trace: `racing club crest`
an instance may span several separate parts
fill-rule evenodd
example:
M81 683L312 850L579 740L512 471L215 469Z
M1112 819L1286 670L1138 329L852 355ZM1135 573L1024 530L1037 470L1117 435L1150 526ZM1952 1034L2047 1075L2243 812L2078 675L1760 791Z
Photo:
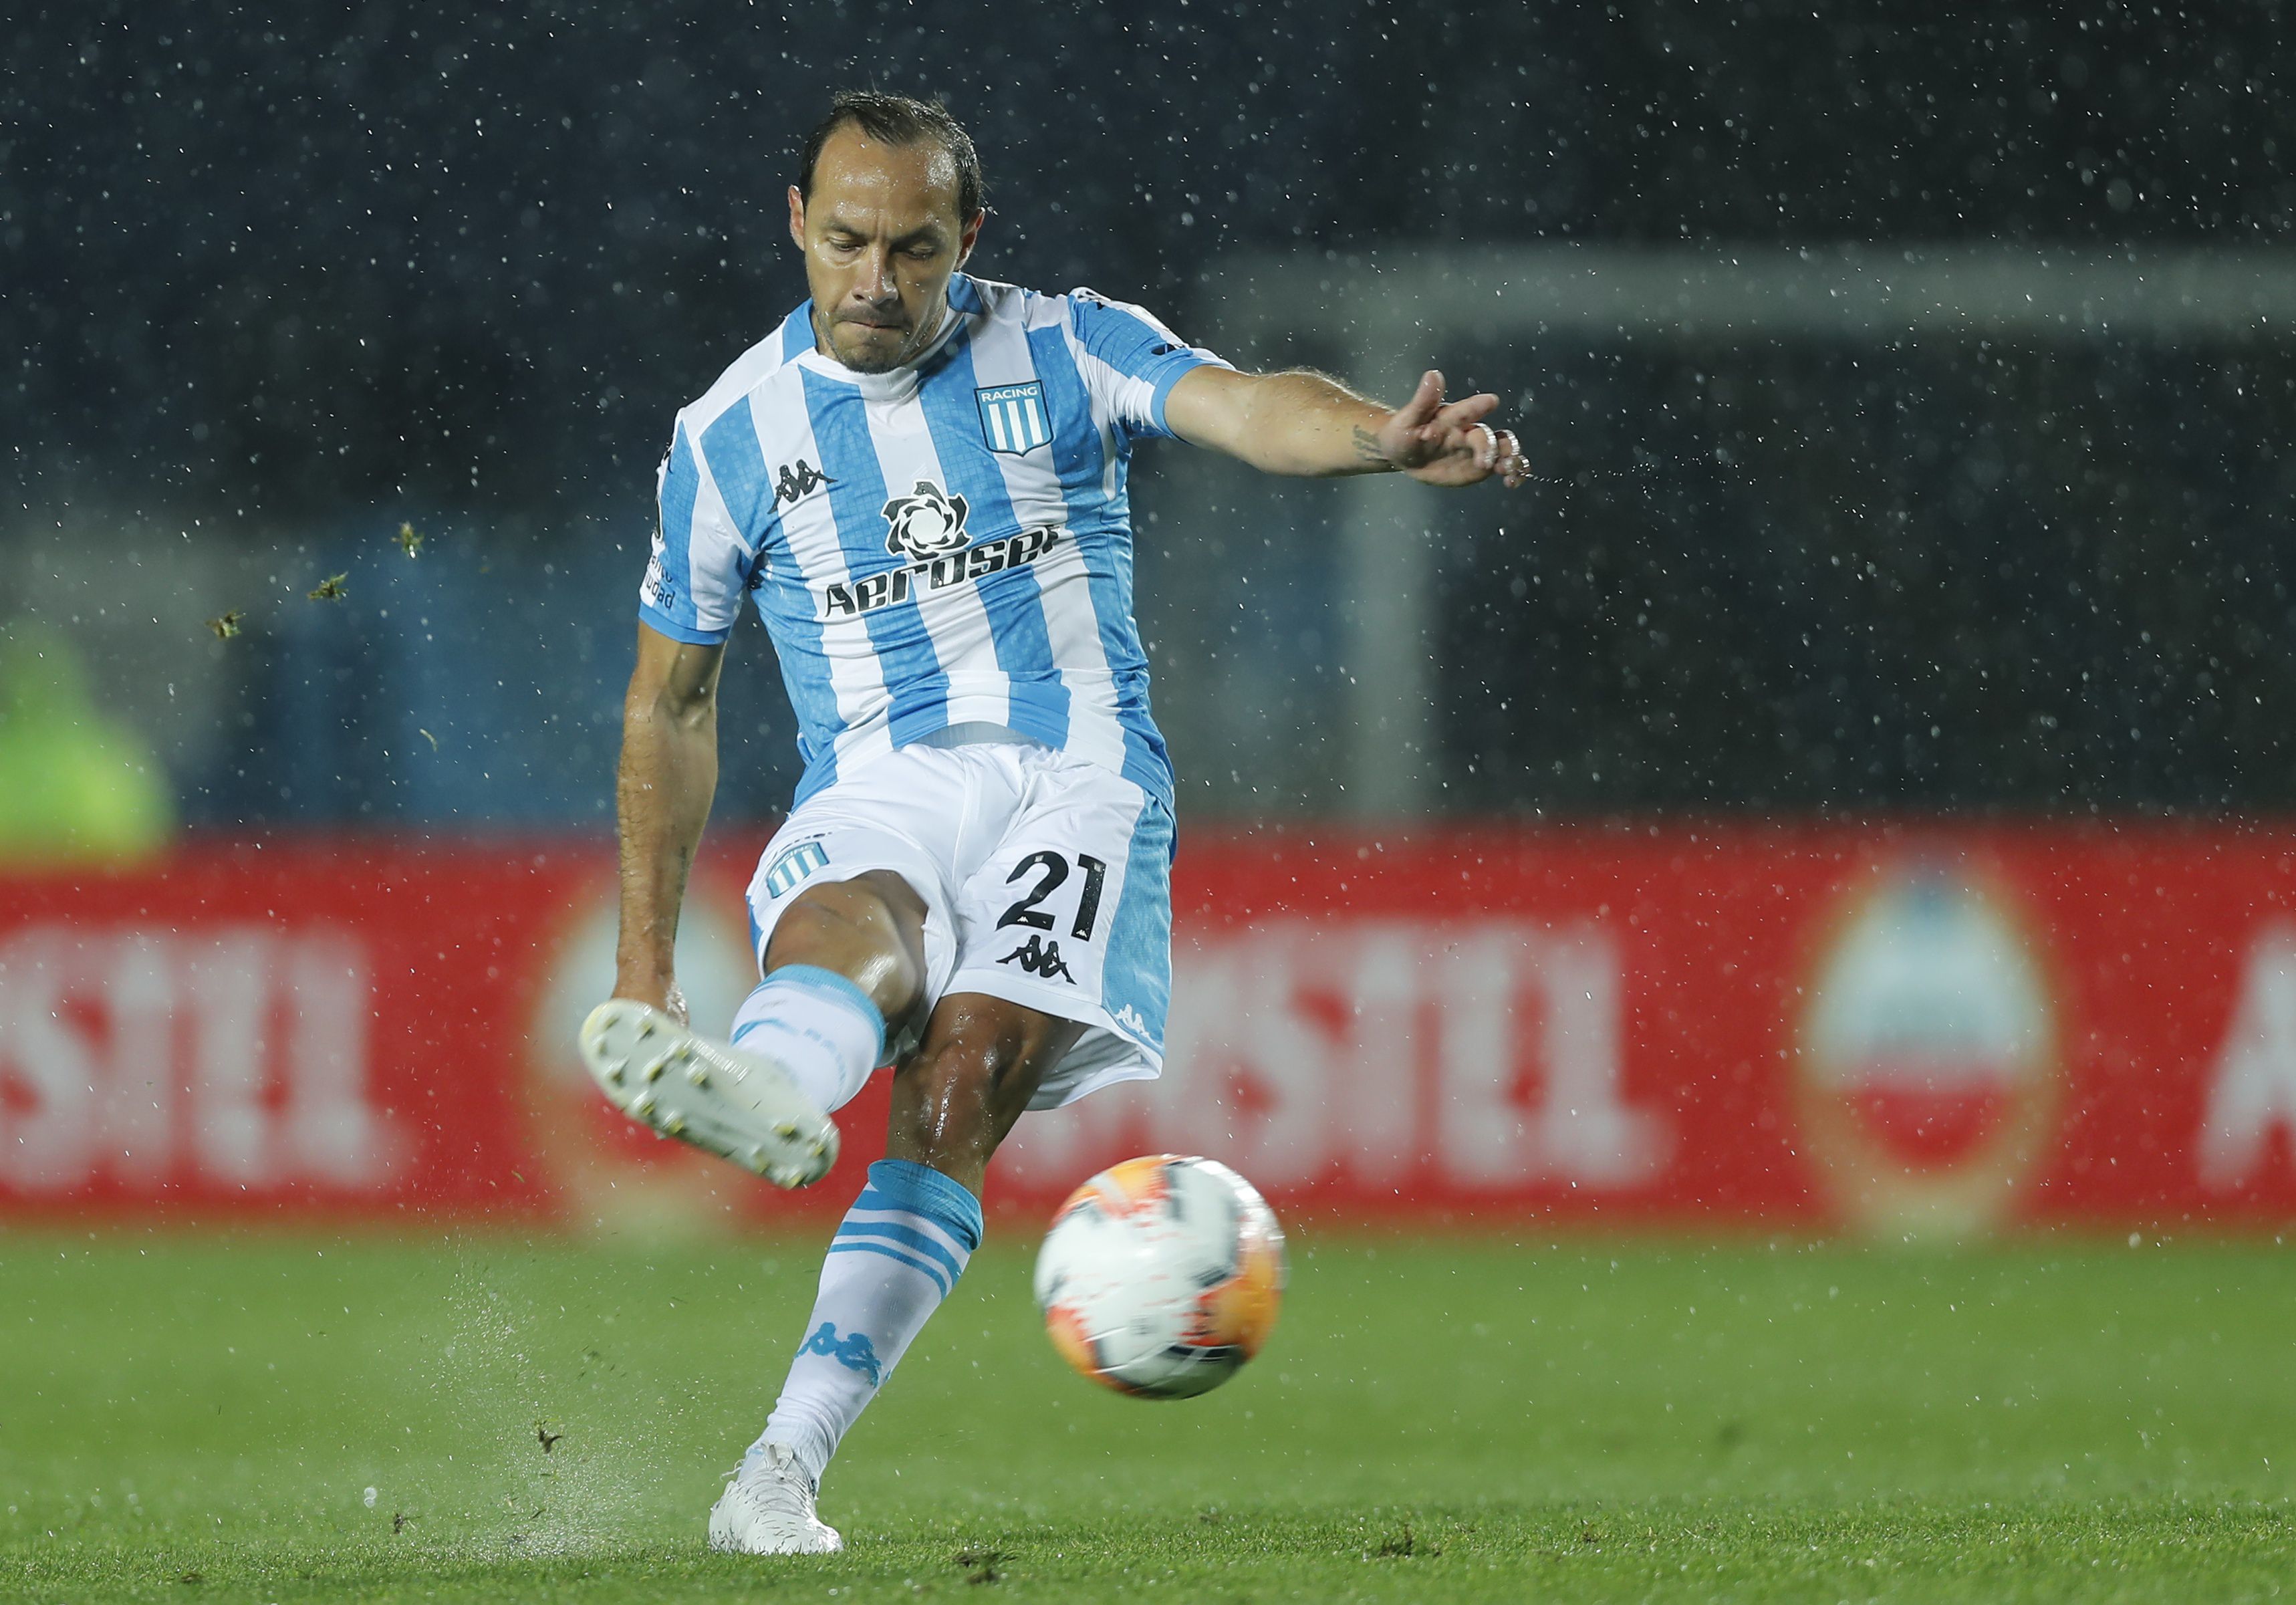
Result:
M995 454L1021 454L1049 443L1052 438L1040 381L979 388L975 391L986 443Z
M964 527L969 507L964 495L947 495L931 480L917 479L912 495L889 499L882 510L890 528L887 547L888 553L905 553L914 561L922 561L963 548L968 540Z

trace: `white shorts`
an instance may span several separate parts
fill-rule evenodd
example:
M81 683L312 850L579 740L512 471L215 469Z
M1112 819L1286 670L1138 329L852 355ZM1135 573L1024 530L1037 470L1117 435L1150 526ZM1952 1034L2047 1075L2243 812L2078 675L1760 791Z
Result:
M950 993L983 993L1085 1025L1084 1035L1040 1084L1029 1107L1054 1109L1111 1083L1160 1075L1169 986L1171 815L1162 804L1111 770L1030 742L904 747L833 782L799 807L772 840L748 889L753 943L760 962L778 919L807 886L880 870L898 873L925 902L925 1011ZM895 1057L911 1044L888 1044Z

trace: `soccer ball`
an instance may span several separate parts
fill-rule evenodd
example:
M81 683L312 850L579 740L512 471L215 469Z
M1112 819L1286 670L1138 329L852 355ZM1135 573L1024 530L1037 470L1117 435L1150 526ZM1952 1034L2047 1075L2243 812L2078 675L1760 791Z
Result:
M1226 1165L1201 1158L1160 1155L1132 1159L1097 1174L1072 1193L1056 1214L1037 1258L1033 1286L1054 1346L1078 1372L1123 1393L1161 1398L1193 1396L1222 1384L1259 1351L1275 1323L1285 1278L1283 1238L1273 1213L1257 1191Z

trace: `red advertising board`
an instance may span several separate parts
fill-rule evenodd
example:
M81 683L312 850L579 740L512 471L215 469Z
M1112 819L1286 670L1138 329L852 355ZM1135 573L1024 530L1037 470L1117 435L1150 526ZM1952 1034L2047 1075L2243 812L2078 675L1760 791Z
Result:
M1025 1119L992 1179L992 1202L1038 1214L1102 1164L1145 1150L1207 1153L1236 1166L1286 1212L1337 1219L1505 1224L1531 1220L1952 1232L2015 1224L2263 1226L2296 1217L2296 829L2242 826L1870 824L1786 827L1674 823L1614 827L1283 832L1186 839L1176 871L1176 980L1165 1076ZM611 851L601 842L473 839L446 845L336 838L192 846L162 866L117 874L0 880L0 1214L407 1219L498 1217L612 1231L663 1222L757 1222L842 1208L882 1139L883 1077L842 1116L847 1153L830 1182L789 1196L627 1126L592 1092L571 1052L573 1029L611 979ZM754 979L740 895L762 839L721 845L696 873L679 966L699 1020L724 1020Z

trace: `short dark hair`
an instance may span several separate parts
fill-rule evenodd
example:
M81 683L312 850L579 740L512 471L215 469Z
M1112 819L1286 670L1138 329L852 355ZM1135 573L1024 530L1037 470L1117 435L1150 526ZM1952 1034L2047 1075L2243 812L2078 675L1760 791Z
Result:
M809 202L817 159L829 136L843 125L853 124L873 139L890 145L910 146L928 139L938 143L950 155L956 170L959 221L967 222L984 209L985 187L979 159L972 139L939 100L927 101L873 90L843 90L834 95L828 115L808 134L803 144L798 185L801 198Z

